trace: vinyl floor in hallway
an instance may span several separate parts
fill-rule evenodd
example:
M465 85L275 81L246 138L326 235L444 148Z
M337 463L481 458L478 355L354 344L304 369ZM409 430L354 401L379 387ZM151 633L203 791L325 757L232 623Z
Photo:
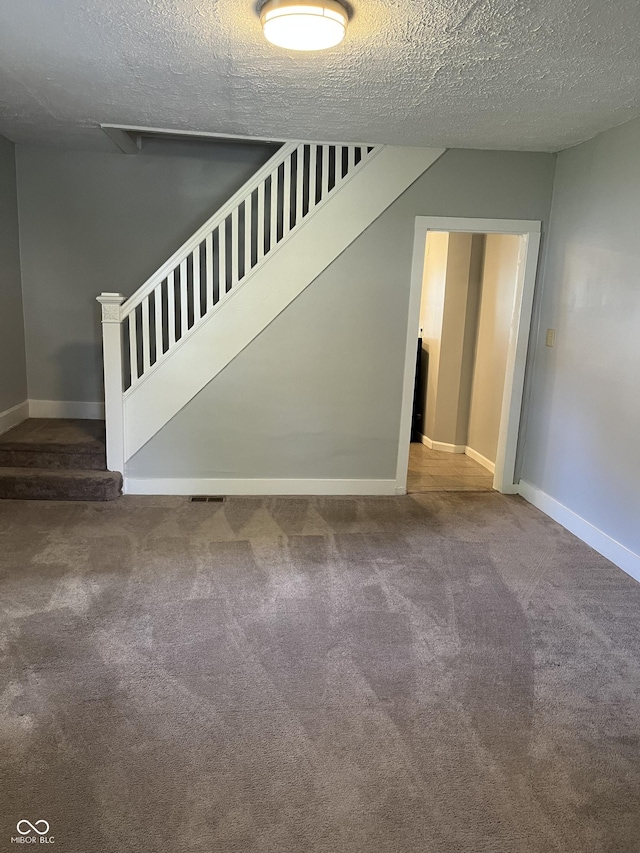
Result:
M232 498L223 503L190 503L184 498L125 497L106 504L0 501L0 646L3 657L0 717L1 839L6 850L20 820L47 821L58 853L524 853L631 853L640 849L640 586L520 498L489 492L440 492L384 498Z
M493 476L488 470L465 454L456 454L430 449L420 443L411 442L410 449L407 488L410 493L416 493L442 490L447 491L491 491L493 487Z

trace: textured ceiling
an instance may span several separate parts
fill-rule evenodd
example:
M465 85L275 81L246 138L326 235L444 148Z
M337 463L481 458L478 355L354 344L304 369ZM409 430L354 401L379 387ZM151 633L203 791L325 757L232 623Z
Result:
M413 145L559 150L640 114L640 2L634 0L352 0L353 15L343 44L322 54L289 53L265 43L253 0L0 0L0 132L17 142L112 149L112 144L97 127L101 122L242 134L260 137L379 142Z

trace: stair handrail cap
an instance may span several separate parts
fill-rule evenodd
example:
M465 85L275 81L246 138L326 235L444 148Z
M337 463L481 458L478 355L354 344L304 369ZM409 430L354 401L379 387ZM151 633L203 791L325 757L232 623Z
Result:
M98 302L103 303L116 303L121 304L125 300L125 296L123 294L114 292L104 292L97 296L96 298Z

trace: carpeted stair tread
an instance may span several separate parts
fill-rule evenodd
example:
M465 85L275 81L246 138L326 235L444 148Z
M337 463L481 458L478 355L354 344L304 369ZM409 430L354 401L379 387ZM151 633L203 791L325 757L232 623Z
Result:
M105 452L105 421L82 419L41 419L29 418L0 436L0 449L9 450L54 451L85 453Z
M66 452L58 450L49 451L28 449L20 450L8 450L0 447L0 469L7 467L16 468L49 469L62 470L66 469L104 471L106 470L106 460L104 450L92 453Z
M28 419L10 430L0 437L0 467L106 470L105 433L104 421L95 420L64 419Z
M120 473L107 471L12 467L0 467L0 499L31 500L105 501L115 499L121 494L122 484L122 477Z
M27 419L0 437L0 499L33 500L105 501L117 498L122 491L122 475L106 470L105 432L104 421L80 419Z

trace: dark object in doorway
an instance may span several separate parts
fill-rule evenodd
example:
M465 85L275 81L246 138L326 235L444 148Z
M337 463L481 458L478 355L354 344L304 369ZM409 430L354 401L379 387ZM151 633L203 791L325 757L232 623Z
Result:
M412 418L411 441L420 443L422 439L424 414L423 409L423 397L421 390L426 384L422 377L426 374L428 362L428 353L423 351L422 344L422 338L418 338L416 361L416 367L414 383L414 392L412 414Z

